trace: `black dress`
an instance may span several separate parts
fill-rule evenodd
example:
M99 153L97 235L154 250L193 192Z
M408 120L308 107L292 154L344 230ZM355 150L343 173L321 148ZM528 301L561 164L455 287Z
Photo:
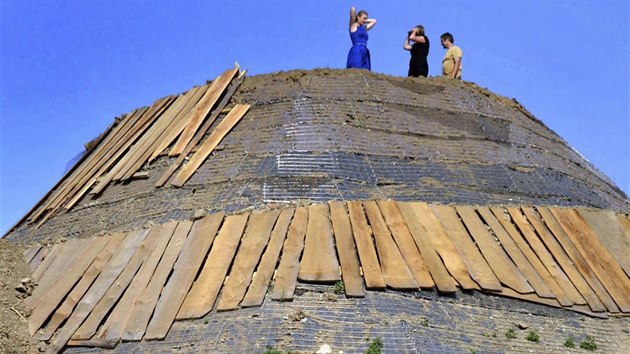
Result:
M427 77L428 73L428 66L427 57L429 53L429 49L430 45L428 38L424 36L426 43L421 43L415 42L410 50L411 58L409 63L409 67L408 76L418 77L421 76Z

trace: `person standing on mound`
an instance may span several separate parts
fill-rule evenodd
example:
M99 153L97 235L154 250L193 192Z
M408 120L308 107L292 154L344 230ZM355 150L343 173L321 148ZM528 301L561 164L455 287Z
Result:
M424 27L421 25L417 25L409 31L403 47L406 50L410 51L411 57L409 64L408 77L418 77L420 76L427 77L429 69L427 60L430 44L428 38L426 37ZM413 45L410 43L413 42Z
M376 23L376 19L369 19L366 11L362 10L357 13L355 7L352 7L350 11L350 17L349 28L351 40L353 44L348 54L346 68L357 68L371 70L370 54L367 45L368 35L367 31L371 29Z

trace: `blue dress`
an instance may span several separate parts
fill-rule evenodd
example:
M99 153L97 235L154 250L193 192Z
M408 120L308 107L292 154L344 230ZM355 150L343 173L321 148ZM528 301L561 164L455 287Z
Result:
M350 36L353 44L348 54L346 68L355 68L366 69L371 70L370 55L369 51L367 47L368 34L365 26L359 26L355 32L350 32Z

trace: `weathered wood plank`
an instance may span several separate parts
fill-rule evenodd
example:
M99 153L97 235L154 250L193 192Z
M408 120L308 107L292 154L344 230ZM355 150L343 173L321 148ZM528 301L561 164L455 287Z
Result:
M538 237L533 228L525 218L519 208L515 207L507 207L510 216L527 241L546 269L556 282L561 290L566 296L571 305L576 304L585 305L586 301L582 297L559 265L557 264L552 255ZM561 305L566 306L562 299L557 298Z
M171 176L181 165L188 156L188 155L205 136L207 132L218 117L231 98L231 97L243 81L245 76L246 71L240 73L236 80L231 83L225 95L213 110L212 112L203 125L198 131L188 145L175 161L169 167L155 184L155 187L162 187L168 180Z
M179 139L168 155L172 157L181 154L188 145L208 114L219 99L232 80L239 71L240 68L237 63L235 68L227 70L214 80L208 90L200 100L194 109L192 110L186 126Z
M179 319L196 318L202 317L212 310L218 294L224 281L237 249L250 214L242 214L240 215L231 215L226 218L216 238L199 276L182 303L177 304L173 318ZM162 339L170 327L170 322L167 327L164 321L154 316L153 321L155 329L151 334L148 328L146 338ZM164 307L173 306L171 301L164 302ZM173 320L169 317L169 322Z
M523 238L512 222L510 215L505 212L502 208L494 207L490 207L491 211L507 233L508 237L510 237L521 251L522 253L532 266L554 296L562 306L570 306L574 304L564 292L531 248L530 246Z
M530 293L534 291L524 276L489 232L475 211L473 207L467 206L456 206L457 211L469 232L475 241L481 252L484 257L501 283L522 294Z
M219 124L206 140L202 144L195 154L191 157L187 164L184 165L171 183L173 186L180 187L192 176L197 169L206 159L223 138L240 120L247 112L251 105L237 104Z
M408 290L418 290L419 286L414 279L386 224L378 206L375 201L364 201L363 206L372 229L379 258L383 277L387 285L395 289Z
M38 267L33 270L31 277L37 282L42 278L43 274L45 274L54 262L61 251L64 247L64 244L56 244L51 246L49 251L47 255L42 261ZM25 300L25 304L27 301L30 297Z
M616 214L610 210L592 210L580 209L579 213L597 235L601 242L620 265L628 277L630 277L630 229L627 236L625 233L623 227L619 221Z
M601 301L611 313L616 313L620 312L618 307L599 280L595 273L576 247L572 242L562 226L548 208L542 207L535 207L544 221L573 263Z
M263 255L259 265L251 283L243 300L240 305L242 307L249 307L262 305L266 293L278 261L283 244L286 238L289 225L293 217L295 209L283 209L280 214L271 234L270 240Z
M492 291L501 291L503 287L491 268L475 244L458 215L454 207L441 205L431 205L431 208L441 221L446 231L446 233L451 240L465 264L471 277L483 290Z
M59 250L56 256L47 268L47 270L41 274L39 279L34 278L37 282L37 286L34 290L31 296L27 297L23 303L28 310L33 310L46 295L51 288L61 279L62 279L66 271L76 259L76 257L68 256L81 254L89 244L89 240L85 239L74 239L58 245Z
M142 295L135 301L134 306L124 327L122 335L122 339L126 341L137 341L141 340L146 330L147 326L156 306L158 299L184 244L189 233L190 223L183 223L173 222L176 227L167 247L149 283L142 293Z
M38 244L25 250L23 253L26 263L30 263L36 255L42 248L42 244Z
M542 241L571 281L580 294L586 301L591 309L596 312L606 311L606 308L581 274L551 231L536 211L531 207L523 207L522 209L528 220L534 228Z
M211 85L205 85L203 86L196 87L190 90L185 94L188 98L185 105L174 119L174 124L169 127L165 135L160 140L149 158L148 162L151 162L161 154L163 153L166 148L172 144L185 128L188 121L186 119L189 115L192 108L197 104L200 99L206 92Z
M75 309L62 328L58 330L56 336L46 350L46 353L57 353L62 350L65 345L93 309L126 266L136 249L148 233L148 229L135 232L130 232L120 246L121 251L116 253L105 267L94 283L78 304Z
M514 241L492 213L488 207L477 207L477 210L486 223L491 229L500 242L502 247L514 262L518 268L525 276L539 297L548 298L555 298L554 294Z
M454 245L446 233L443 225L430 208L427 203L421 202L412 202L411 206L417 217L418 222L422 224L427 233L425 238L430 243L441 259L450 274L459 284L462 288L467 290L474 289L479 289L478 285L473 281L463 260L459 255Z
M398 202L397 205L423 257L427 263L430 272L438 290L447 293L452 293L457 291L457 284L456 280L452 278L430 240L429 232L419 220L419 217L416 213L411 203L403 202Z
M135 302L146 288L160 261L178 223L171 220L171 222L152 228L150 232L156 235L156 242L155 246L148 257L145 261L127 289L121 299L108 317L106 322L101 328L98 333L99 339L111 340L121 338L125 326L133 310Z
M331 225L329 218L329 209L327 204L315 204L309 206L308 211L309 215L305 240L304 252L300 263L298 277L299 280L315 282L332 282L340 280L339 265L335 251Z
M622 312L630 312L630 281L621 267L615 260L601 243L596 235L575 209L568 209L552 208L551 212L564 228L566 233L578 250L586 260Z
M41 248L29 263L29 268L32 274L39 266L42 262L48 255L51 250L51 247L41 247Z
M356 244L367 289L374 289L381 290L386 288L386 283L383 277L369 226L361 203L357 201L349 201L347 203L354 239Z
M356 247L353 236L349 217L343 202L337 201L330 201L329 205L331 216L332 227L341 268L341 274L344 284L344 288L346 296L351 297L364 297L366 292L363 280L361 276L360 265Z
M298 272L299 270L299 262L304 246L304 240L306 233L309 215L307 207L299 207L296 210L287 234L287 239L284 245L280 262L276 273L274 286L271 298L274 300L292 300L296 286Z
M55 312L44 329L39 335L39 340L48 341L61 324L70 316L74 308L84 295L96 278L101 272L119 246L126 235L125 233L115 233L109 237L109 241L92 263L58 309Z
M157 233L152 233L147 229L148 234L140 246L136 248L135 252L123 270L112 285L108 288L106 292L71 338L75 340L88 340L95 334L98 327L110 310L119 299L124 291L131 282L133 278L147 257L155 246L156 237Z
M29 330L32 336L37 331L46 320L55 310L77 282L78 282L90 265L109 240L107 237L100 237L93 240L88 240L89 245L82 250L59 278L50 288L35 307L28 320Z
M273 210L262 213L251 215L244 235L233 262L229 276L224 285L222 295L217 305L217 311L224 311L237 309L247 290L251 282L254 271L262 255L264 249L267 245L273 228L280 213L280 210Z
M146 330L145 339L163 339L166 335L177 315L189 295L189 289L194 289L193 282L210 247L212 242L215 246L208 257L206 264L213 258L214 251L218 246L225 229L231 225L231 217L227 218L218 236L215 237L217 222L210 216L201 220L203 224L195 229L195 234L189 236L173 269L173 273L165 287L156 307L154 315ZM204 279L206 271L205 266L199 277L197 284ZM201 231L209 228L215 231L210 236ZM242 230L232 236L240 238ZM226 253L231 251L226 248Z
M435 284L432 278L426 263L419 250L395 202L382 200L377 202L383 216L402 255L410 269L415 280L421 288L433 288Z

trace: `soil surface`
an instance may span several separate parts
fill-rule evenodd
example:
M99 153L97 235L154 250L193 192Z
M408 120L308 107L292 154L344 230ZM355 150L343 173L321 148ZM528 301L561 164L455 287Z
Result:
M29 284L30 279L30 272L23 254L24 249L22 246L0 239L0 353L35 353L39 352L38 347L39 343L29 335L27 323L24 318L27 317L26 310L22 304L22 299L27 295L15 289L17 287L25 288L23 283Z

